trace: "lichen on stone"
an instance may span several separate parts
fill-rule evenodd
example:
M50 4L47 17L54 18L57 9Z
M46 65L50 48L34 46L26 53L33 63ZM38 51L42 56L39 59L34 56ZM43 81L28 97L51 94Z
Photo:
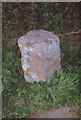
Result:
M40 81L48 81L48 82L52 79L54 71L57 70L57 72L59 72L61 68L61 64L60 49L60 41L58 37L54 34L52 32L40 29L38 30L32 30L23 36L18 40L18 45L20 49L21 53L21 62L24 73L24 77L27 82L33 83L35 81L39 82Z

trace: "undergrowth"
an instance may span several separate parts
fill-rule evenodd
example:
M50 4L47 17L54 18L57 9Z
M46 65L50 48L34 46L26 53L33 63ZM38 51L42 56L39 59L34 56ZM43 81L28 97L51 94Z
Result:
M79 65L81 65L80 59L78 57L78 51L77 49L73 50L72 47L73 47L70 43L68 37L65 36L64 39L60 38L61 46L61 60L62 68L60 73L55 72L54 74L54 78L49 82L51 83L40 81L39 83L35 82L32 84L28 83L24 80L23 73L21 66L21 57L17 42L14 44L12 43L16 42L12 39L16 36L18 37L20 35L32 29L40 29L40 28L51 31L56 34L64 33L68 32L68 26L70 29L73 24L73 29L78 30L78 15L76 10L74 9L79 7L75 7L76 5L77 4L68 3L64 5L63 3L49 3L51 4L45 3L34 3L36 4L30 3L3 3L3 16L2 14L3 20L3 45L2 54L3 52L2 61L3 59L2 68L2 82L3 86L2 91L3 95L2 96L3 101L2 105L3 111L3 118L25 118L29 116L30 114L39 110L44 110L44 109L48 110L52 108L52 107L56 108L65 104L70 105L79 106L80 103L79 98L79 75L81 72L77 69L79 69ZM72 20L76 20L73 23L72 25Z
M33 83L35 84L26 83L25 79L24 81L23 78L23 71L21 75L18 74L14 77L10 71L6 69L5 72L5 77L3 77L3 81L5 88L4 86L3 97L3 116L6 117L26 117L30 115L30 113L32 113L41 109L46 109L48 110L53 107L57 108L58 107L65 104L79 106L79 85L78 70L74 75L71 71L71 69L68 73L68 71L71 66L67 66L67 70L66 72L62 70L61 71L61 72L57 74L57 72L54 73L54 77L49 84L46 82L40 81L39 83L35 82ZM16 63L15 65L14 67L16 67ZM13 67L13 65L11 66ZM7 78L5 78L6 76ZM13 77L10 77L11 76ZM8 82L7 80L8 79Z

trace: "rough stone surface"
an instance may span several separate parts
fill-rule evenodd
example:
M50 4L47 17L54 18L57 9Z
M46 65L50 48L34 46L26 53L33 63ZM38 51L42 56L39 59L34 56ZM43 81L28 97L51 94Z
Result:
M80 117L78 115L74 115L71 109L72 108L70 108L66 106L62 107L64 106L62 106L57 109L55 110L53 107L51 110L47 111L46 110L38 111L29 116L29 118L78 118ZM68 119L68 120L69 120L70 119Z
M23 36L19 38L18 43L19 49L20 47L21 54L21 58L22 68L24 72L24 76L25 80L31 83L33 83L35 81L39 82L40 81L46 81L51 82L49 81L53 78L53 74L56 69L57 71L57 72L61 69L60 56L60 41L58 37L51 32L45 30L41 30L42 29L38 30L33 30L29 32Z

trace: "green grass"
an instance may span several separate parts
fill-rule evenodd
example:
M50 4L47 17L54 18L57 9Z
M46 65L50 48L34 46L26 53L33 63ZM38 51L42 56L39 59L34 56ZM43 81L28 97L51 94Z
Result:
M54 77L49 84L46 82L41 81L38 83L34 82L34 84L27 83L24 79L23 74L23 72L21 66L20 53L17 46L13 46L16 48L13 52L13 50L6 52L5 58L3 62L3 76L2 74L3 82L3 117L9 118L12 117L26 117L30 115L30 113L37 111L40 109L46 109L48 110L53 107L57 108L58 107L62 105L68 104L69 105L79 106L79 71L77 66L71 66L70 64L66 63L59 74L55 73L54 76ZM16 52L17 50L19 51L17 52Z
M57 74L56 72L54 75L54 77L49 84L46 82L40 81L39 83L35 82L32 84L26 82L23 77L23 74L19 75L21 74L13 73L16 75L11 75L9 70L5 70L5 75L4 80L3 78L4 83L3 100L3 116L6 117L24 117L29 116L29 114L36 111L40 109L46 109L48 110L53 107L58 107L62 105L69 104L77 106L79 106L79 92L78 85L79 87L78 71L74 74L72 74L70 70L70 72L68 72L69 67L67 67L67 72L64 72L62 69L61 73ZM16 68L17 67L12 65L12 67ZM9 78L5 78L6 76Z

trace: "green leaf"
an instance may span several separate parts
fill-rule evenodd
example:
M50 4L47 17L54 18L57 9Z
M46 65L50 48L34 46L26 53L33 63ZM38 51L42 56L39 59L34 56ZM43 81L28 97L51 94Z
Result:
M47 18L49 14L48 15L48 11L46 14Z
M49 24L52 24L51 20L50 22L49 20Z
M68 10L68 9L67 5L65 9Z

